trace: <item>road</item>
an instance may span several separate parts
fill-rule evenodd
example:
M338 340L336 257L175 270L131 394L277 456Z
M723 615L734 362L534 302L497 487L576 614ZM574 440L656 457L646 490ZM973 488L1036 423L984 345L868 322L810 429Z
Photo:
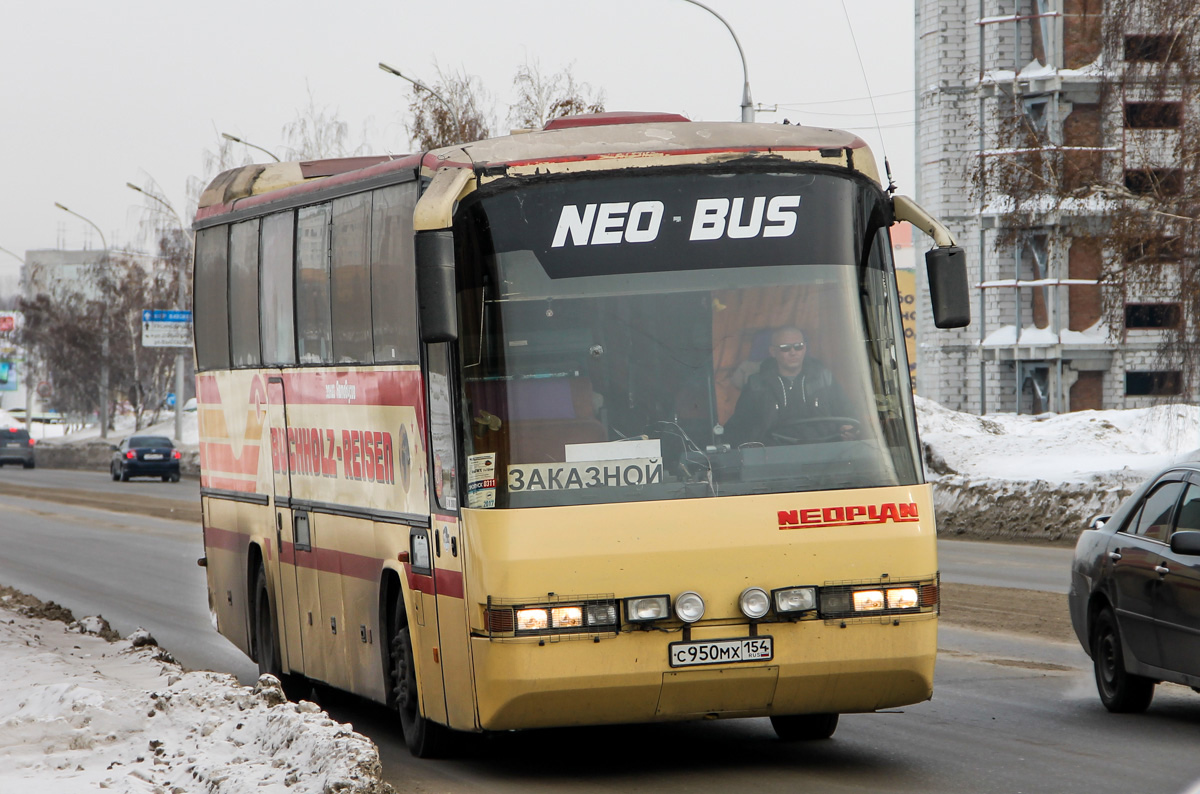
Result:
M1200 697L1185 688L1162 685L1150 711L1144 716L1120 717L1104 712L1095 694L1088 659L1076 643L962 628L943 619L934 701L883 714L844 716L834 740L811 745L789 745L776 741L766 719L527 732L470 739L463 755L443 761L416 761L407 755L394 719L381 708L323 690L316 692L335 718L352 723L378 743L387 777L399 791L438 792L622 791L891 792L1179 792L1200 775ZM113 483L102 473L4 469L0 473L0 582L67 606L78 615L102 613L122 634L141 624L187 666L226 670L253 681L254 667L212 628L206 607L199 532L195 517L196 483ZM1038 588L1046 598L1063 588L1068 549L941 541L943 582L972 586ZM125 514L94 507L116 496ZM1011 590L1014 602L1027 590Z

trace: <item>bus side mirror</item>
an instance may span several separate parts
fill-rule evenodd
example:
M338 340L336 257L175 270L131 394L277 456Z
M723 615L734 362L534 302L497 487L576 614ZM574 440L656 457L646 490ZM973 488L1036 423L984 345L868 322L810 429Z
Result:
M417 232L415 238L415 256L418 306L422 340L427 343L451 342L457 338L455 299L456 292L453 233L449 230L427 230Z
M967 327L970 323L969 292L965 253L960 246L943 246L926 251L926 262L931 306L936 327L940 329Z

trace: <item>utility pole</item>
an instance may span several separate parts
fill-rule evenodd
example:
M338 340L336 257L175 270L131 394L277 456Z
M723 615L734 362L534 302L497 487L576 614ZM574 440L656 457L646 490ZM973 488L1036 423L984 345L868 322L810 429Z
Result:
M185 384L185 375L186 363L184 349L177 349L175 365L175 399L174 436L176 442L182 442L182 419ZM126 186L148 197L165 207L175 218L180 228L192 244L194 251L194 233L186 226L176 210L166 199L143 189L128 181ZM177 305L180 311L187 310L187 264L185 259L180 259L177 276Z

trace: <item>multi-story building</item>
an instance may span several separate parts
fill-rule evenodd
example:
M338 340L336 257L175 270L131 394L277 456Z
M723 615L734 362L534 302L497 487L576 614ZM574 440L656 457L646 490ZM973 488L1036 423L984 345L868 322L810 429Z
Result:
M1197 320L1179 294L1181 264L1195 259L1194 233L1178 233L1179 219L1154 209L1164 198L1195 190L1196 174L1181 167L1200 108L1195 81L1197 0L916 0L917 200L949 226L968 253L975 296L970 328L934 333L928 307L918 306L918 393L954 409L978 413L1062 411L1142 406L1164 397L1180 397L1191 383L1179 347L1166 344Z

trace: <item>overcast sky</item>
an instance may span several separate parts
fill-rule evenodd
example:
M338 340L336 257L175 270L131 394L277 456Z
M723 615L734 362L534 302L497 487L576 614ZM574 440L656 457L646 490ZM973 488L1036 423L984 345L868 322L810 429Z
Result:
M381 60L430 83L438 67L478 75L489 92L502 125L512 98L512 78L521 63L536 61L544 74L571 66L577 79L604 91L607 109L672 111L697 120L739 120L743 73L734 40L716 17L684 0L382 0L295 0L285 3L221 0L187 4L145 0L6 2L0 18L0 247L23 257L26 249L103 247L95 229L53 206L56 201L95 222L112 248L148 249L139 231L145 202L125 184L154 185L190 223L188 177L206 179L204 151L216 152L225 131L284 155L283 129L312 98L349 125L352 139L376 153L411 151L407 130L410 85L377 69ZM841 0L704 0L733 26L745 52L754 101L780 110L757 119L853 129L883 157L866 86L875 96L882 139L901 191L913 193L913 0L844 0L867 74L863 77ZM20 266L14 258L0 251L0 283Z

